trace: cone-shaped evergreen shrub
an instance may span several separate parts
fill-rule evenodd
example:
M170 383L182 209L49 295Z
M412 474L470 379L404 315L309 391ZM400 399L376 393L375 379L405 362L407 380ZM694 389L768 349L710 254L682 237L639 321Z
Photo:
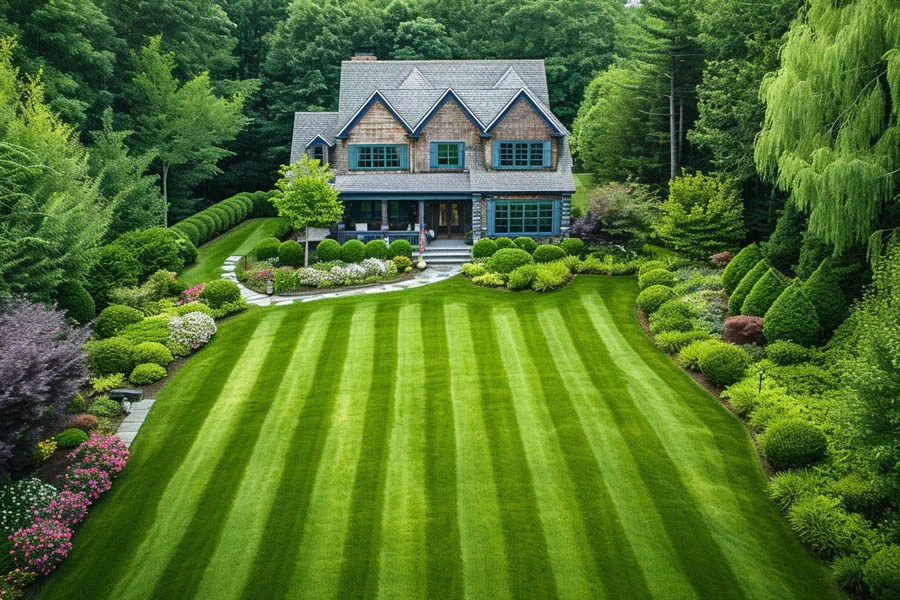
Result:
M734 290L729 296L728 308L731 315L736 315L740 314L745 300L752 290L756 283L769 269L768 260L762 259L746 274Z
M733 293L746 274L763 258L756 244L754 243L742 249L728 264L724 270L722 276L723 287L729 295Z
M787 340L806 346L812 345L817 341L819 332L819 324L815 308L804 291L802 283L797 280L780 295L765 315L763 329L767 342L772 343L779 340Z
M741 314L751 316L763 317L774 302L786 288L788 284L782 276L770 268L766 272L755 284L743 303L741 310Z
M804 291L816 309L819 322L826 333L833 331L846 319L848 312L847 303L829 259L825 259L804 284Z

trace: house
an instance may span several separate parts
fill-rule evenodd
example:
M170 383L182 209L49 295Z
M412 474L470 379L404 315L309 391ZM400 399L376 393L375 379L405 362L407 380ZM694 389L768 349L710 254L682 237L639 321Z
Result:
M424 247L424 231L433 230L438 238L501 236L565 237L570 224L570 197L575 191L567 129L551 111L543 60L380 61L362 55L342 64L338 112L299 112L295 114L291 159L292 164L304 153L330 165L335 175L334 184L346 206L344 222L338 225L339 242L350 237L365 240L378 237L405 238Z

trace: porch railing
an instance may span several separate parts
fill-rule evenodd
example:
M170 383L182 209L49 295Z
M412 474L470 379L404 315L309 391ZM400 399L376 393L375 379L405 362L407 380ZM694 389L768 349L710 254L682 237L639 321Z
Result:
M384 240L386 238L388 243L401 239L408 241L412 246L417 246L419 242L419 232L411 231L366 231L345 230L337 232L337 241L342 244L347 240L356 239L364 243L378 239Z

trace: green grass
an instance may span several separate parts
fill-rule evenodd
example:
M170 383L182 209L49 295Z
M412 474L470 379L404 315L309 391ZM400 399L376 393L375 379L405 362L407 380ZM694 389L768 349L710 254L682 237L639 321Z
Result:
M582 214L586 213L589 203L589 192L594 186L594 175L589 173L574 174L576 186L576 192L571 198L571 204L573 208L577 207L582 210Z
M180 281L191 286L215 280L221 277L222 272L221 268L226 258L233 255L245 255L251 251L261 239L272 236L277 228L279 219L251 219L244 222L199 248L198 255L196 262L183 271L179 276Z
M662 354L642 332L634 316L635 280L582 276L562 291L547 295L505 293L475 287L460 278L410 291L252 310L225 323L207 348L202 350L166 385L135 444L131 463L76 536L73 554L39 591L39 598L456 598L840 598L825 569L800 546L765 495L765 477L744 426Z

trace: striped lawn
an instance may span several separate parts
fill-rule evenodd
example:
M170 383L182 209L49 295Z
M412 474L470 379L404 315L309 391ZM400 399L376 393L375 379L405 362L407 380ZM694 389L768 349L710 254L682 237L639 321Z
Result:
M250 311L224 324L211 344L196 355L165 388L134 445L130 465L78 534L69 560L38 590L40 598L464 598L840 598L824 569L795 540L765 495L765 480L745 428L650 343L633 315L636 286L631 278L578 277L570 287L549 296L478 289L459 279L409 291Z

